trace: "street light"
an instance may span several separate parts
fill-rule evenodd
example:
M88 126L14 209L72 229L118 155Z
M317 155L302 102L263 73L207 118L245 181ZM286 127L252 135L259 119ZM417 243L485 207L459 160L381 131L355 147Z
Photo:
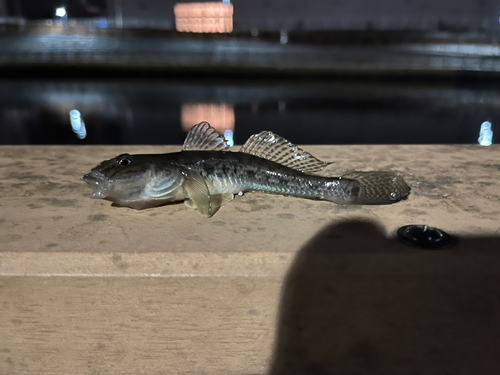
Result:
M67 15L66 8L64 7L58 7L57 9L56 7L55 14L58 18L59 17L63 18L64 17Z

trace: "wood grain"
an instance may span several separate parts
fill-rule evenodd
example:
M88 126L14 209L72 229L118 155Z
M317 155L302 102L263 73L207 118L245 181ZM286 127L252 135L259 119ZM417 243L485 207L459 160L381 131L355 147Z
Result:
M337 175L354 170L398 170L413 189L409 200L390 206L342 206L324 202L249 193L224 207L210 220L180 204L139 211L111 206L110 202L90 199L90 189L78 178L102 160L124 152L136 153L177 151L180 147L126 146L0 146L0 374L267 374L383 374L416 373L500 374L500 240L500 147L459 146L317 146L304 148L321 159L335 162L324 174ZM429 252L407 247L394 239L395 229L406 224L434 225L460 238L457 246L448 251Z

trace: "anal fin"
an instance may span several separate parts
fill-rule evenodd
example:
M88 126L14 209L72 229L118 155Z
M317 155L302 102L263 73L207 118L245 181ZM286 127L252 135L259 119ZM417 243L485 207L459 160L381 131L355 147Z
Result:
M222 206L234 200L234 194L215 194L211 196L212 206L212 215L214 215L220 208Z

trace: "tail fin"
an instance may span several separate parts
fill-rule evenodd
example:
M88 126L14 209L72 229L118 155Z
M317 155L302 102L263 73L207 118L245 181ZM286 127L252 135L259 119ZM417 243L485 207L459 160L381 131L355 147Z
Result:
M357 196L352 202L352 204L379 205L396 203L407 198L410 192L411 188L407 185L402 176L395 172L384 172L380 171L368 172L361 172L355 171L344 175L341 177L356 180L359 184L359 192Z

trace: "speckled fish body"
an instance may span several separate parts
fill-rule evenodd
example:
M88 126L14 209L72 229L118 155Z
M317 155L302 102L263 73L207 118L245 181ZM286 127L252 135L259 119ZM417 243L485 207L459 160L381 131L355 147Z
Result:
M354 180L339 178L329 178L305 173L253 155L236 152L212 151L183 151L176 153L157 155L137 155L131 157L149 163L160 169L165 166L194 171L201 175L208 185L210 194L234 194L250 192L255 192L315 199L323 199L345 203L349 203L356 192L357 184Z
M209 217L216 213L221 206L231 201L237 193L255 192L313 199L322 199L341 204L385 204L394 203L407 197L410 189L399 174L392 172L352 172L341 177L325 177L314 174L330 164L319 160L286 140L270 132L265 132L252 136L238 152L228 152L224 137L207 123L201 123L192 128L180 153L145 155L135 155L123 154L101 163L82 178L94 189L94 198L103 198L124 206L140 209L157 206L176 201L184 201L188 207L195 208Z

